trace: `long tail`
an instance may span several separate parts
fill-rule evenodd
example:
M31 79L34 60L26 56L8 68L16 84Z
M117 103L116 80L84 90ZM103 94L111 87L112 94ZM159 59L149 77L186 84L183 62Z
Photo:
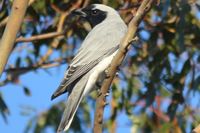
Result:
M60 132L68 130L71 124L75 114L81 101L82 101L84 95L83 91L84 92L85 85L83 84L77 84L73 89L69 96L67 101L66 106L64 113L62 117L62 119L58 128L57 133L61 133Z

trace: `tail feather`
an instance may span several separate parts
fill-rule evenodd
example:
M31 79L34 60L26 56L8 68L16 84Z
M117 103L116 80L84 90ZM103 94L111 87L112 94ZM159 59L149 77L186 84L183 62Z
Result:
M58 128L57 133L61 133L60 132L68 130L71 124L75 114L81 101L82 101L84 95L83 91L84 92L85 85L81 84L76 86L75 86L69 96L67 101L66 106L64 113L62 117L62 119Z
M72 88L73 88L80 79L79 77L78 79L73 82L67 86L65 84L65 80L63 80L61 84L60 84L58 88L53 94L51 97L51 100L53 100L57 97L67 92L69 92L70 93Z

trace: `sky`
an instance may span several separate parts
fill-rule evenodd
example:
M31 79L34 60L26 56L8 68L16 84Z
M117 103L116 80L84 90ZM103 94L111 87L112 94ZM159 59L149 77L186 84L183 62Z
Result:
M19 133L23 133L28 121L35 116L47 110L54 104L62 100L66 99L66 95L61 96L53 101L50 100L50 98L53 93L59 85L64 75L64 73L67 67L67 63L60 66L48 69L48 73L42 69L39 69L35 72L32 71L24 75L20 76L20 84L25 86L31 90L31 96L26 96L24 92L23 87L19 85L9 84L0 88L4 99L10 111L10 115L7 117L8 123L4 122L0 115L0 129L6 133L13 133L11 132ZM126 132L126 133L131 132L130 130L131 125L127 126L128 121L126 120L128 119L125 113L121 113L117 118L118 119L117 128L117 133ZM27 56L27 49L25 49L19 52L20 51L14 51L9 59L8 64L14 64L14 63L18 57L22 57L22 58ZM60 55L58 51L55 51L51 57L52 58L59 58ZM41 51L41 55L46 53L47 47L42 47ZM103 115L108 117L109 109L109 105L105 110L105 114ZM91 109L91 124L93 121L94 109ZM145 32L140 33L147 39L150 36ZM52 133L52 129L47 129L44 133ZM0 81L6 77L4 73ZM183 63L179 63L177 70ZM172 55L168 58L174 59ZM22 46L25 44L21 44L17 46ZM182 57L186 57L185 53ZM88 131L92 131L89 128ZM29 131L31 133L34 131ZM29 48L32 49L32 47ZM174 64L176 63L171 63Z
M66 99L66 94L52 101L50 99L52 94L56 90L60 83L64 75L64 73L67 67L67 63L57 67L46 69L49 71L47 72L42 69L38 69L36 72L32 71L20 76L20 84L22 85L9 84L0 88L0 91L3 95L4 100L9 108L10 114L7 118L8 122L6 124L0 114L0 129L6 133L10 133L14 131L16 133L21 133L24 131L28 121L35 116L43 112L49 108L54 104L62 100ZM27 54L34 61L34 56L30 53L34 50L33 46L26 43L18 43L16 47L11 54L7 64L15 64L16 60L20 57L22 59L27 57ZM126 118L124 114L119 115L120 120L120 124L119 122L120 127L118 127L117 132L130 132L130 128L124 125ZM57 59L55 58L60 58L60 51L56 51L50 56L50 60ZM31 96L25 95L24 91L22 86L26 86L27 88L31 90ZM41 46L40 55L41 56L45 54L48 48L45 46ZM21 62L21 66L27 66L26 62L23 60ZM0 79L0 83L6 76L4 72ZM78 45L75 45L80 47L81 41L77 40ZM51 130L47 130L46 132L51 133ZM91 113L93 114L95 113L93 109ZM108 112L109 108L104 112ZM105 113L105 117L107 114ZM70 39L67 40L71 41Z
M0 117L0 130L4 132L5 133L23 133L27 124L28 120L46 110L54 104L62 100L66 97L65 95L58 98L53 101L50 100L51 94L55 91L63 77L65 71L67 66L65 64L58 67L53 68L49 69L50 74L41 69L37 70L37 73L32 71L20 77L20 82L31 90L31 96L27 96L25 95L22 87L18 85L9 84L0 88L0 90L3 95L3 97L10 111L10 115L7 117L8 123L5 123L5 122L1 116ZM126 132L130 132L130 128L123 125L126 121L125 114L124 116L122 112L118 117L120 126L117 129L117 133ZM8 62L8 64L12 64L16 59L18 53L12 53L12 54ZM22 51L20 54L21 57L25 57L27 53ZM146 40L149 36L147 33L143 32L143 38L144 36ZM27 112L22 112L25 110L33 110L27 114ZM47 133L51 133L53 131L49 130L46 130ZM109 112L109 107L108 109L107 107L105 112ZM199 19L200 13L197 13L197 16ZM54 53L55 56L59 56L58 53ZM0 82L4 77L5 79L5 74L4 74L1 79ZM41 53L45 53L46 48ZM173 59L173 57L171 54L170 58ZM92 113L93 115L94 113L94 109ZM197 102L197 99L196 101L193 102Z
M60 98L54 101L51 101L50 98L52 94L58 85L61 80L63 75L61 72L65 70L65 66L63 64L58 71L58 68L54 68L50 69L52 75L50 75L44 71L40 69L37 73L33 72L28 73L20 77L20 82L31 90L31 96L26 96L24 93L23 88L17 85L10 84L0 88L3 94L4 99L10 111L10 115L8 117L8 121L7 125L0 117L0 129L7 133L11 133L11 132L15 131L15 133L20 133L24 131L25 126L27 123L27 121L35 115L46 110L53 104L62 99ZM33 110L31 114L23 115L22 116L23 110L28 107L33 109Z
M66 69L66 64L64 64L59 67L55 67L50 69L48 69L51 74L48 73L41 69L37 71L37 73L33 72L33 71L21 76L20 78L20 82L31 90L31 96L27 96L25 95L22 87L18 85L9 84L0 88L3 95L3 97L10 111L10 115L7 117L8 123L5 123L1 116L0 117L0 127L1 131L4 131L4 133L13 133L11 132L19 133L23 133L27 124L28 120L48 109L50 106L66 98L66 95L62 96L58 98L53 101L49 100L52 94L58 86L63 77L64 73ZM120 120L118 124L119 126L117 129L117 133L126 132L130 132L130 127L127 127L125 123L126 123L126 119L127 119L123 113L119 115L118 119ZM52 133L51 129L44 131L47 133ZM110 112L109 111L109 107L108 106L105 110L105 112ZM94 115L94 110L92 109L91 115ZM12 62L12 59L9 61ZM23 110L27 110L27 112L25 111ZM105 113L105 117L107 114ZM31 130L30 133L32 133Z

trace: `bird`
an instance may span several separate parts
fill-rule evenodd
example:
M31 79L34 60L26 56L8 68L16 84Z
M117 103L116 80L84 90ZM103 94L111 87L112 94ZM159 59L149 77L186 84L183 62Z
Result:
M52 100L61 95L65 93L68 93L67 101L65 105L65 109L60 123L58 127L57 132L59 133L63 131L67 131L70 127L74 116L82 99L87 96L90 92L94 90L98 90L99 86L98 84L102 84L103 80L107 77L103 75L105 75L105 71L109 66L113 58L116 54L119 49L119 45L121 40L127 32L127 26L117 11L113 8L106 5L100 4L91 4L84 8L80 8L73 11L72 10L72 14L77 15L81 17L86 21L88 21L92 28L83 41L80 47L69 65L69 66L65 73L64 77L57 90L53 94L51 98Z

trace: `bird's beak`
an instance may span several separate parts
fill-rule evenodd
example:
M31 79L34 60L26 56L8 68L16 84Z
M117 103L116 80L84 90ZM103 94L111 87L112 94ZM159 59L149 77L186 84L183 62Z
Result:
M81 10L83 9L75 9L77 10L73 10L72 13L72 14L77 15L82 17L86 17L88 15L86 13Z

